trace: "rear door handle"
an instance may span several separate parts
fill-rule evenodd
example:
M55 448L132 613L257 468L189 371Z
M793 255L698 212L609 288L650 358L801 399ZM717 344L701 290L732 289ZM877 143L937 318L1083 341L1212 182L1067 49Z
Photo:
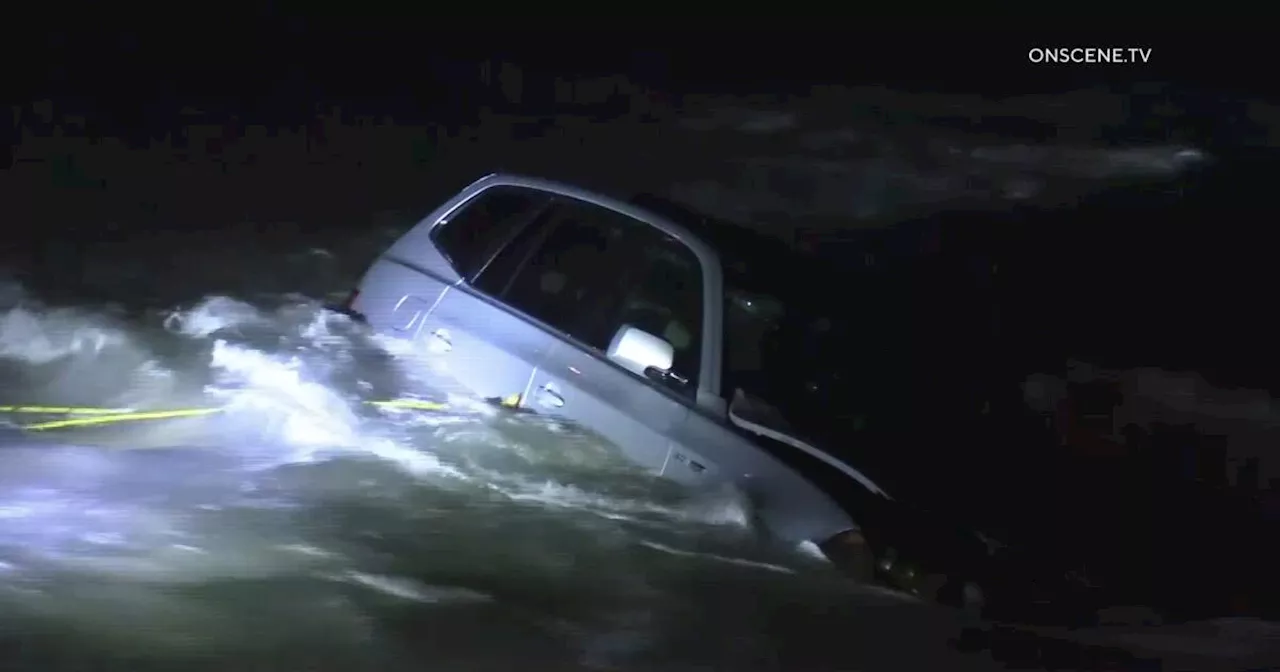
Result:
M437 352L449 352L452 348L452 344L450 336L446 330L442 329L437 329L432 332L432 342L428 349Z
M565 399L555 388L548 384L539 388L538 393L538 400L539 404L546 407L559 408L565 406Z

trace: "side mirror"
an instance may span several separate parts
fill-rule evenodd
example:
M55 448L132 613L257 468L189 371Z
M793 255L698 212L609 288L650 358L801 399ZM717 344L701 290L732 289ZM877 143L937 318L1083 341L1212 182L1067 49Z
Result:
M612 339L606 352L607 358L638 375L648 376L647 370L669 371L674 359L674 347L661 338L630 325L623 325Z

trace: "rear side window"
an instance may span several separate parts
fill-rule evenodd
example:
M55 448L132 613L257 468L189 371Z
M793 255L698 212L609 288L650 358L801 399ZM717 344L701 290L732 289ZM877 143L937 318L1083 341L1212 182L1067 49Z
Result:
M548 202L549 198L544 192L519 187L497 186L485 190L464 204L431 231L432 241L460 275L468 280L472 279L497 252Z

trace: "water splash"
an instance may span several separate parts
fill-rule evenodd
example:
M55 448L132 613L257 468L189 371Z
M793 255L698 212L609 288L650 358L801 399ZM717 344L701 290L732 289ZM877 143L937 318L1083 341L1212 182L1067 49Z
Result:
M504 413L487 404L453 395L447 413L426 414L364 405L374 391L394 396L416 392L435 375L415 347L375 337L306 298L286 295L252 300L216 295L173 310L126 314L50 307L27 297L0 315L6 346L0 363L20 375L0 391L6 403L75 398L77 403L127 400L136 407L217 406L225 410L212 417L12 437L0 452L0 602L11 619L45 622L111 648L143 644L168 657L215 649L244 650L343 628L348 652L390 646L371 633L369 614L413 604L419 609L484 609L493 626L522 612L568 660L628 657L664 638L659 611L677 606L663 585L684 564L720 564L768 574L789 565L813 567L809 558L756 548L746 500L731 490L694 496L637 471L611 446L564 423ZM273 595L275 614L289 614L251 637L241 624L256 605L207 594L215 584L232 592L250 584ZM648 561L656 552L670 557L676 565ZM580 588L586 592L563 605L564 596Z

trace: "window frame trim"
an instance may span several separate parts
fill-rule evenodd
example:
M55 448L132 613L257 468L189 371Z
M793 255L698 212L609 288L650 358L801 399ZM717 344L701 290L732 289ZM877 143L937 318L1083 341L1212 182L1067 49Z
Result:
M463 206L488 189L501 186L520 187L582 202L610 210L655 228L689 248L699 262L702 273L702 338L698 371L698 383L693 400L695 406L717 417L726 415L728 405L721 390L723 319L723 311L720 305L723 295L723 276L718 254L707 243L687 229L647 210L619 199L578 187L550 180L509 174L492 174L478 180L465 188L446 204L428 230L428 237L434 237L435 231ZM580 347L585 346L571 337L508 304L473 287L467 278L461 276L452 286L465 287L468 292L484 297ZM496 249L494 256L501 253L513 240L514 236ZM523 228L531 225L539 219L535 217L524 223ZM675 394L686 405L690 397ZM594 348L583 348L587 352L594 354ZM654 384L655 389L664 389Z
M464 274L458 263L450 253L440 245L438 241L444 226L451 223L453 214L465 214L465 210L492 188L504 185L495 185L488 188L477 191L464 201L451 206L445 215L437 218L428 229L427 238L445 260L464 281L470 283L487 269L494 259L516 239L521 233L535 222L554 201L554 197L538 190L530 189L525 190L539 193L544 199L533 211L526 215L509 231L490 244L490 248L483 253L480 264L474 269Z

